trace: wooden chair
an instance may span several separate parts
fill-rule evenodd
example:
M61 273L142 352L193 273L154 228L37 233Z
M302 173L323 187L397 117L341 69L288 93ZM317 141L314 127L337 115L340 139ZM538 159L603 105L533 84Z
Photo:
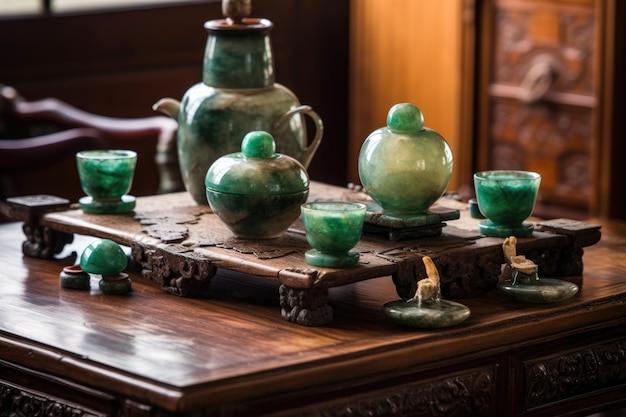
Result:
M75 152L87 149L131 149L138 152L138 162L131 194L138 196L184 190L176 154L176 120L163 116L124 119L100 116L79 109L55 98L27 101L13 87L0 85L0 199L33 194L51 194L77 201L84 193L80 187L75 160Z

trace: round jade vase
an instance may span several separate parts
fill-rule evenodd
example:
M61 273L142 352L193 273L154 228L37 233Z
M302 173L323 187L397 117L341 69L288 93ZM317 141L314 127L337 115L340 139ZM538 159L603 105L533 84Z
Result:
M451 178L453 167L453 156L447 141L437 132L425 127L423 115L417 107L409 103L401 103L392 107L387 116L387 126L376 130L367 137L361 148L358 161L358 171L363 186L368 194L389 214L416 215L424 213L446 190Z
M154 107L178 119L179 126L177 134L178 157L184 184L198 204L207 204L204 179L208 169L219 157L240 151L243 137L250 131L266 131L272 135L276 143L277 152L294 158L307 168L316 151L323 136L323 123L310 106L302 105L292 91L274 80L273 57L269 33L273 25L269 20L249 18L235 20L229 19L211 20L204 24L208 34L204 59L202 81L189 88L179 103L171 99L163 99ZM310 117L314 124L315 136L309 143L305 116Z
M307 200L309 189L309 178L304 166L292 157L275 152L276 146L272 135L263 131L252 131L245 136L241 146L241 152L225 155L214 162L206 173L205 184L206 197L212 210L237 237L246 238L268 239L280 237L300 215L300 206Z

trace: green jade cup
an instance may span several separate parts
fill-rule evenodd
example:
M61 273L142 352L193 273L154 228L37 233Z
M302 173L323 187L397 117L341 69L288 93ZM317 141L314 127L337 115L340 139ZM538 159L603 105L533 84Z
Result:
M129 150L89 150L76 153L77 168L82 189L87 195L79 199L80 206L85 213L94 214L106 214L125 213L134 210L136 198L127 194L131 188L137 160L137 153Z
M325 267L347 267L357 265L360 256L358 252L352 250L360 239L366 212L366 205L361 203L341 202L312 202L301 205L302 218L308 243L312 248L305 253L305 261L311 265Z
M474 173L474 183L479 210L485 216L486 220L479 222L479 228L481 233L486 236L497 237L531 237L534 229L532 223L524 221L533 213L540 184L541 177L538 173L525 171L503 170L495 170Z

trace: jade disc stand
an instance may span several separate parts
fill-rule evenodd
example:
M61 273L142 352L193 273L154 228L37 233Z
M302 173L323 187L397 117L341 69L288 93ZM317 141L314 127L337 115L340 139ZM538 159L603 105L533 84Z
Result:
M439 235L404 239L399 243L379 234L364 232L354 250L360 253L359 265L348 268L313 267L305 262L304 253L310 249L299 219L280 239L250 240L236 238L207 206L198 206L187 192L145 197L138 197L134 213L95 215L84 214L77 204L51 196L32 196L8 199L0 204L2 211L14 220L22 221L26 239L22 245L24 256L52 259L78 234L108 239L131 248L133 261L140 265L143 276L156 284L165 292L184 297L201 294L211 297L210 284L218 269L237 272L237 277L219 275L214 279L245 279L245 274L257 276L276 284L280 300L280 314L285 319L298 324L312 326L328 324L333 321L333 311L329 301L329 288L350 284L374 278L390 276L400 298L409 299L416 293L417 281L427 277L421 258L430 255L441 276L441 293L447 300L474 297L496 289L505 261L502 251L502 238L481 236L477 220L470 217L467 205L451 199L441 199L438 204L460 212L459 219L447 222ZM566 219L537 222L532 238L518 239L518 250L538 265L541 276L550 277L583 275L583 248L597 243L601 238L600 226ZM308 201L327 199L364 202L368 196L354 190L312 182Z

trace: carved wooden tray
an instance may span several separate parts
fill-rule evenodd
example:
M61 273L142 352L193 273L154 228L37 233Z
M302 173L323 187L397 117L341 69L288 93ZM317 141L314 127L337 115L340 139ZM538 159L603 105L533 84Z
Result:
M138 198L134 213L126 215L88 215L68 204L45 198L13 199L3 210L17 220L24 220L24 230L27 237L22 249L27 256L50 257L59 252L75 233L113 240L131 248L132 258L142 265L144 276L158 284L164 291L186 297L197 291L209 290L210 282L218 269L253 275L278 283L281 313L286 320L305 325L321 325L332 321L332 309L328 303L328 289L372 278L391 276L401 298L413 297L417 281L427 276L421 260L426 254L432 258L440 272L442 293L445 298L460 298L477 296L495 287L504 262L501 238L483 237L478 231L478 221L470 217L466 205L452 199L443 198L433 208L451 208L460 210L460 219L447 222L440 235L392 242L381 235L364 233L355 250L360 252L360 263L353 268L338 269L309 266L304 260L304 252L310 249L299 219L282 238L267 240L236 239L207 206L198 206L187 192ZM537 223L533 238L518 240L518 252L537 263L543 276L573 276L582 274L583 247L595 244L600 238L600 226L565 219ZM344 188L312 182L309 200L331 199L363 202L369 198L364 194Z

